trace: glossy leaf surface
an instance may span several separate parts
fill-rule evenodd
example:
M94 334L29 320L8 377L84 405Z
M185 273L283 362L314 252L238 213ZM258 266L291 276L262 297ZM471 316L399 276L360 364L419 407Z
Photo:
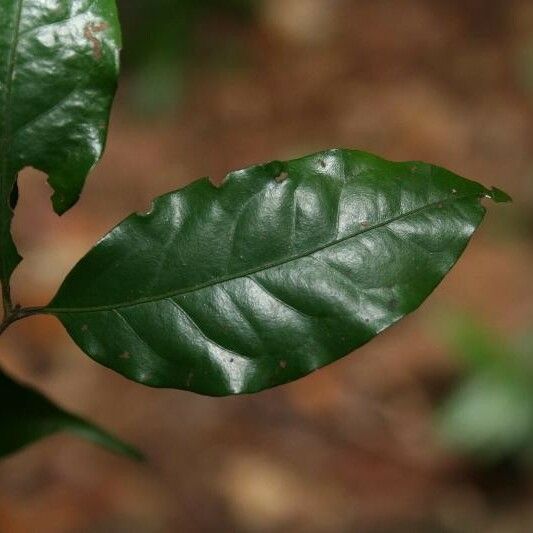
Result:
M102 154L106 136L109 112L116 86L120 32L114 0L1 0L0 5L0 236L2 279L6 281L20 260L10 234L13 203L9 201L19 171L29 165L46 173L54 192L52 199L55 211L62 214L77 201L87 175Z
M57 316L80 347L94 359L132 379L153 386L185 389L211 395L252 392L294 380L343 356L363 344L421 304L457 260L486 212L479 199L501 194L435 166L417 162L393 163L359 151L334 150L287 162L274 162L231 173L219 189L205 179L157 199L149 213L131 215L100 241L71 272L46 311Z
M16 382L0 371L0 457L10 454L26 446L39 439L61 431L69 432L100 445L113 452L129 456L138 460L142 457L135 449L88 422L59 408L39 393Z

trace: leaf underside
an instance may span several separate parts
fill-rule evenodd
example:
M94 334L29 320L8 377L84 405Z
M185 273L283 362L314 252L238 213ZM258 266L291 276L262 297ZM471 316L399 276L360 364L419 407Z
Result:
M60 214L69 209L78 199L88 173L101 156L105 143L110 108L115 91L118 72L118 56L120 45L120 29L114 0L2 0L0 7L0 221L1 275L4 285L20 261L20 257L13 242L10 232L14 203L9 201L16 184L17 173L25 167L31 166L46 173L54 193L52 199L54 210Z
M143 458L138 451L90 423L57 407L41 394L12 380L0 370L0 458L15 452L40 439L61 431L73 433L105 448L112 452L128 456L135 459Z
M77 344L92 358L134 380L151 386L183 389L209 395L248 393L292 381L346 355L419 306L456 262L486 212L479 199L494 196L487 188L435 166L419 162L390 162L364 152L345 150L333 150L286 162L274 162L231 173L219 189L206 178L157 199L149 213L131 215L103 238L73 269L45 311L58 317Z

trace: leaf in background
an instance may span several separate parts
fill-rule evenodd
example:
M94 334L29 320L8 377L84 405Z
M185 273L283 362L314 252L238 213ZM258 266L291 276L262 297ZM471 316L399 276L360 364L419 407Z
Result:
M61 431L69 432L101 446L115 453L125 455L138 460L143 458L138 451L90 423L59 408L39 393L27 387L17 383L0 371L0 457L10 454L37 440Z
M508 366L512 365L513 354L508 342L503 338L492 328L467 313L463 312L458 308L451 312L447 311L438 318L438 333L449 347L450 351L470 370L477 370L498 365Z
M231 55L234 60L242 55L246 47L237 32L231 30L233 21L241 27L250 22L258 4L253 0L159 0L153 3L142 0L118 0L127 45L123 55L123 64L128 73L128 92L137 112L144 116L165 113L181 102L188 87L188 66L193 64L196 68L207 60L218 58L217 67L221 66L221 55L226 56L233 48L237 48L236 53ZM205 31L213 22L220 31ZM150 39L139 39L138 35L149 35Z
M77 201L88 173L100 157L105 143L109 113L116 86L120 40L120 29L114 0L2 0L0 7L0 215L1 278L4 285L21 259L9 233L13 213L9 200L19 171L29 165L46 173L54 192L52 199L55 211L60 214L66 211Z
M495 463L510 459L522 458L533 449L533 390L532 343L527 334L503 337L494 329L463 312L456 310L451 317L441 318L439 322L449 326L444 328L446 340L450 347L451 353L463 363L459 382L445 399L437 411L436 422L437 434L443 444L451 450L469 456L474 460Z
M442 442L449 448L461 453L473 456L476 460L491 461L499 461L522 453L530 447L533 441L533 396L530 377L526 379L518 373L502 372L500 366L476 372L465 380L450 396L439 411L437 419L437 432Z
M287 162L274 162L231 173L219 189L205 179L157 199L149 213L131 215L100 241L72 270L45 312L56 315L80 347L94 359L136 381L153 386L185 389L211 395L251 392L292 381L349 353L419 306L458 259L485 213L479 199L493 194L481 185L437 167L417 162L393 163L359 151L334 150Z

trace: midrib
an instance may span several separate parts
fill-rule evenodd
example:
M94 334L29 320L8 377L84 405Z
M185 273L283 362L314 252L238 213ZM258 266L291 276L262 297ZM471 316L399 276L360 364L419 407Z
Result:
M282 258L270 263L263 264L257 267L213 279L186 289L170 291L157 296L141 298L133 301L106 305L81 308L63 308L45 307L38 311L47 314L76 313L86 313L112 310L155 302L169 298L187 294L236 279L247 276L304 258L325 249L397 221L407 218L425 210L446 204L466 199L478 199L491 192L485 189L485 191L474 194L450 197L442 199L387 219L349 235L295 255Z

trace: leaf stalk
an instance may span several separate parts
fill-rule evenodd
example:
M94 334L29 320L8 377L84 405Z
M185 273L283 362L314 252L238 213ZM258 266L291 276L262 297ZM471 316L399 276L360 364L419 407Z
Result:
M4 317L0 325L0 335L1 335L14 323L22 319L38 314L42 312L42 308L38 307L28 308L22 308L18 305L12 306L6 309L6 302L4 298Z

